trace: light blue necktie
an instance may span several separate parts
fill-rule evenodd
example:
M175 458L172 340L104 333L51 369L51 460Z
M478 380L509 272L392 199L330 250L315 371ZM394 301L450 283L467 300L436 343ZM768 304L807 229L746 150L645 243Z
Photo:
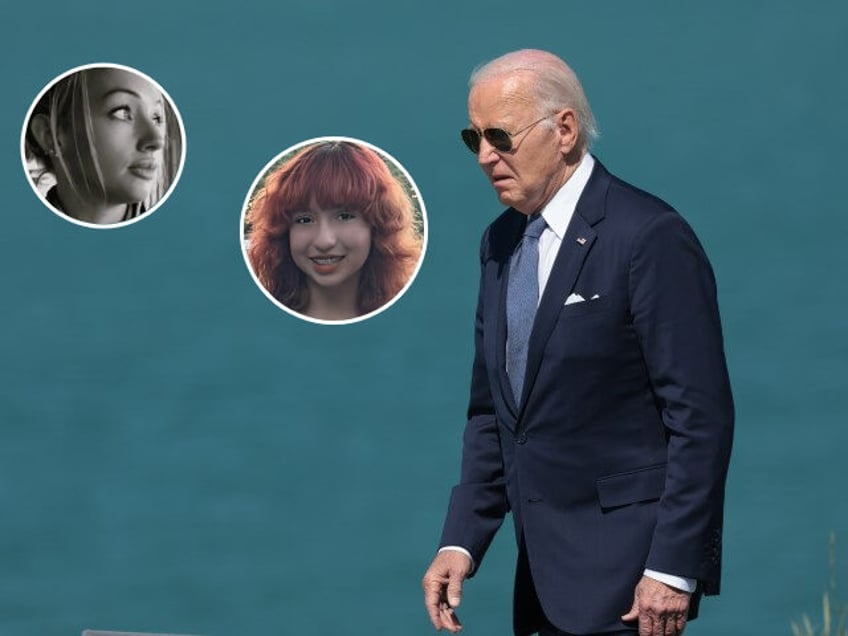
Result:
M540 213L528 218L523 238L511 258L507 294L507 370L516 404L520 404L527 363L528 343L539 300L538 275L539 249L539 237L547 225Z

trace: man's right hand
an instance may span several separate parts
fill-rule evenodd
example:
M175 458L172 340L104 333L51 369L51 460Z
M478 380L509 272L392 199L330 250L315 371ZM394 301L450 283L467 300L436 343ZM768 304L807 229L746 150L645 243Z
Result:
M462 583L470 571L472 563L467 555L457 550L444 550L436 556L423 578L424 602L431 621L436 630L446 629L454 634L462 629L462 625L454 611L461 601L462 591Z

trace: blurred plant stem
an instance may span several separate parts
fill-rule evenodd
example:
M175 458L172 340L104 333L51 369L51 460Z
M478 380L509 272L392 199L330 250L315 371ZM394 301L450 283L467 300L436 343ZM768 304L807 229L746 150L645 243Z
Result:
M793 636L848 636L848 627L845 622L848 617L848 602L840 601L837 591L836 564L836 539L835 532L831 531L829 541L829 577L828 586L822 597L822 627L817 631L810 618L806 613L802 615L800 622L792 621L791 625Z

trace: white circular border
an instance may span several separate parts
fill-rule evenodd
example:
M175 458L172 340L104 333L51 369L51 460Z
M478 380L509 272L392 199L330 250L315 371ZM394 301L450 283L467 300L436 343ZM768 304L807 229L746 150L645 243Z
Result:
M187 140L183 120L175 102L164 88L150 76L134 68L124 65L104 62L81 65L66 71L49 82L38 94L33 101L26 114L22 127L20 149L22 162L26 179L40 201L52 212L64 220L80 226L94 229L107 230L125 227L145 219L152 215L170 196L176 188L181 177L186 157ZM112 68L126 71L134 74L148 81L164 95L176 117L181 135L181 154L178 169L170 186L163 196L152 207L143 214L128 220L110 224L96 224L78 220L65 213L55 209L38 190L36 185L30 177L27 165L26 152L26 134L34 109L44 94L58 82L67 77L81 71L96 68Z
M316 324L338 326L352 324L366 320L381 313L390 307L406 293L415 280L425 259L428 241L428 219L425 204L417 185L411 175L397 159L379 147L359 139L343 136L323 136L309 139L298 143L280 152L261 169L248 191L242 209L239 227L239 243L245 264L254 282L259 289L274 305L295 317ZM415 194L420 209L423 229L421 253L413 273L402 289L383 305L368 313L347 320L326 320L314 318L295 311L277 300L260 282L250 264L245 245L244 227L246 215L251 197L254 193L260 180L265 177L272 167L286 155L306 146L326 141L343 141L355 143L370 148L385 160L391 161L405 177Z

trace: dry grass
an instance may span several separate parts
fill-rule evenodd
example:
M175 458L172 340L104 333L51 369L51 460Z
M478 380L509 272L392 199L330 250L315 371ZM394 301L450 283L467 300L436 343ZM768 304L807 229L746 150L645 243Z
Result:
M822 599L822 609L821 626L814 625L812 620L806 613L802 615L800 622L792 621L791 625L793 636L848 636L848 602L841 602L837 593L836 570L836 540L835 533L831 531L829 543L829 571L830 575L827 589L824 593Z

